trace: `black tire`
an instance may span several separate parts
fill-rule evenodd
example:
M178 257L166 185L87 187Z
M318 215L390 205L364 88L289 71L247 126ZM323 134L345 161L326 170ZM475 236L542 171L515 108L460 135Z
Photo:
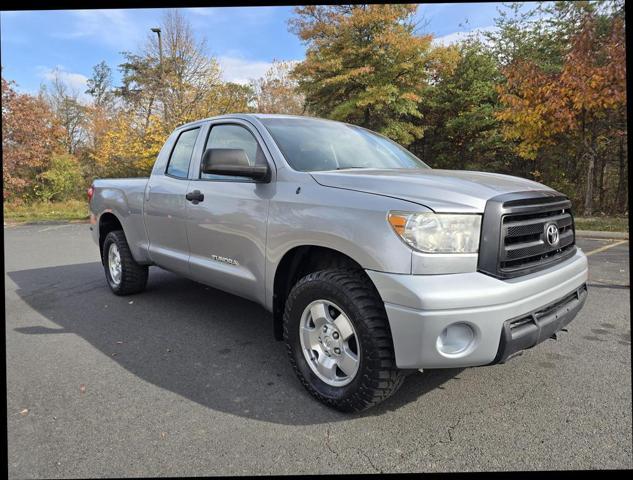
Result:
M392 339L388 321L383 302L371 282L362 271L336 270L319 271L309 274L298 281L292 289L286 301L283 319L283 335L292 366L304 387L317 399L328 406L343 412L358 412L374 406L391 396L401 385L405 377L404 372L396 368ZM351 383L339 387L330 385L321 380L311 369L303 353L300 341L300 326L302 313L309 304L317 299L323 299L334 303L343 309L353 325L360 343L359 365L357 373Z
M108 285L114 294L123 296L138 293L144 290L146 286L148 277L148 267L138 264L133 258L123 231L117 230L108 233L103 243L102 260ZM111 276L108 260L110 245L114 243L117 247L119 252L121 264L121 279L119 283L114 282Z

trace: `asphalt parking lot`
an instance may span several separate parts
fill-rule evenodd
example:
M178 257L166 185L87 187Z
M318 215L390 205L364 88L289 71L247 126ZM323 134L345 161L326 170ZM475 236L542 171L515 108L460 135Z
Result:
M560 469L632 468L631 339L628 242L580 239L578 243L590 256L590 291L586 306L558 341L550 340L503 365L455 370L431 370L409 376L401 390L380 406L361 415L344 415L328 409L310 398L292 372L283 345L272 338L269 315L259 306L152 267L147 292L131 297L116 297L109 292L87 224L5 227L5 264L8 437L9 474L11 478L57 477L166 476Z

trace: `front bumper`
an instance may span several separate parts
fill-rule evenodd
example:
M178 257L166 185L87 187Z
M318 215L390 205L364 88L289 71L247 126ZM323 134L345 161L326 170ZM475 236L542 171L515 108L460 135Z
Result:
M516 351L530 347L549 337L572 320L584 302L587 292L581 288L586 284L588 275L587 259L579 248L573 257L549 269L521 277L502 280L477 272L440 275L404 275L367 271L384 301L393 339L397 366L401 368L454 368L483 365L503 361ZM446 327L455 323L465 323L474 331L474 337L470 347L458 354L444 354L438 346L438 338ZM530 317L532 324L527 335L522 329L520 337L510 326L512 322ZM577 302L572 305L565 299L575 294Z

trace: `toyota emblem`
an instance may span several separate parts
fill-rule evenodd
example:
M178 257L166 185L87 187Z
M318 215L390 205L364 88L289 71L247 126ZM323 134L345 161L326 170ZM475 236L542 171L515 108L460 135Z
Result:
M559 232L558 228L556 224L549 224L546 228L546 238L549 245L552 246L558 244L559 240Z

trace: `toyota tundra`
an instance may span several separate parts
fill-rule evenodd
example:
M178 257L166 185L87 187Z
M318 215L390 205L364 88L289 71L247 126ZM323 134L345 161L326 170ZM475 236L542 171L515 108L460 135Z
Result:
M407 372L422 369L466 367L499 364L555 335L575 317L587 298L587 259L576 245L571 201L564 195L535 181L500 174L433 169L404 148L385 137L361 127L323 119L285 115L241 114L210 118L180 126L169 137L157 157L149 178L127 179L96 179L89 190L92 235L99 247L108 285L117 296L138 293L146 287L149 266L156 266L256 302L271 312L274 337L284 341L291 363L301 383L318 400L343 412L361 411L384 400L397 390Z

